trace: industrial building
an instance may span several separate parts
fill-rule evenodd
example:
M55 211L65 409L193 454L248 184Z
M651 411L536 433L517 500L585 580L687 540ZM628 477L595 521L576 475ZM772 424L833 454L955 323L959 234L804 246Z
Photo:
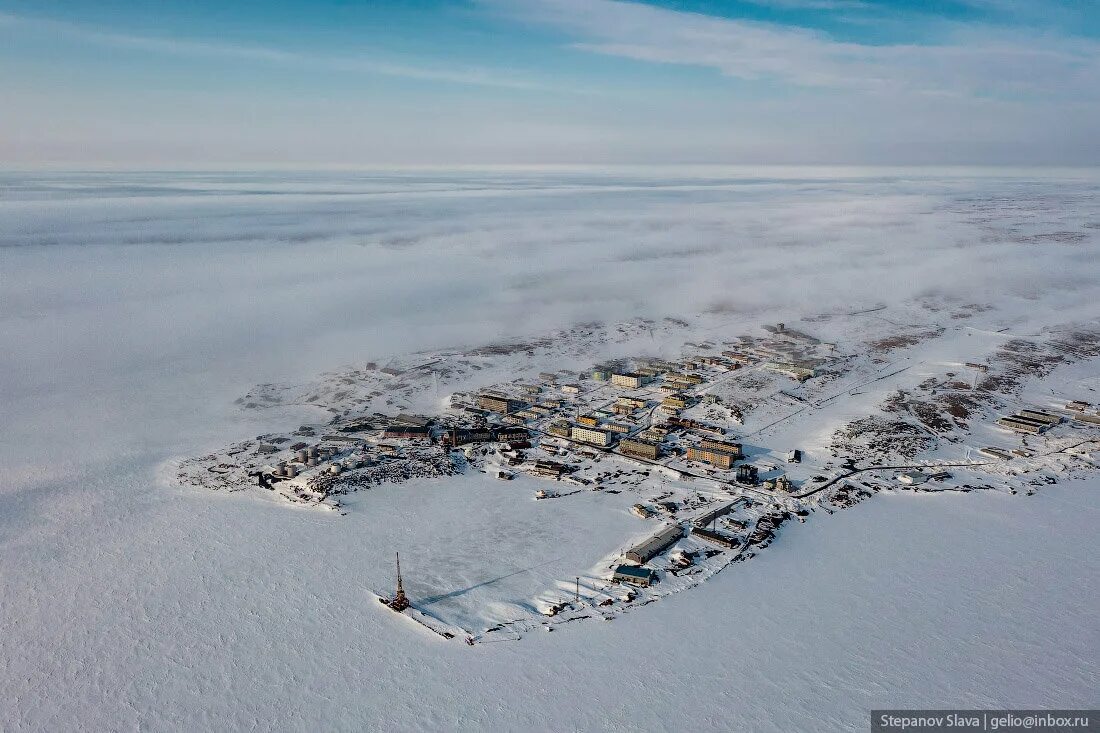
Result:
M635 585L641 587L648 587L654 582L655 575L652 569L626 565L620 565L615 570L612 577L612 581Z
M536 461L533 467L533 471L536 475L558 478L565 472L566 466L563 464L551 461Z
M771 490L786 492L790 492L793 491L794 486L786 475L781 475L775 478L769 479L764 482L764 488Z
M750 464L741 464L737 469L736 480L739 482L754 485L758 482L758 476L759 470L757 466Z
M659 446L655 443L634 439L622 439L619 444L619 449L623 454L633 456L655 460L659 454Z
M627 373L616 373L611 375L611 382L613 385L630 388L640 388L644 383L645 379L642 375L635 373L629 372Z
M683 533L682 529L678 524L667 527L648 539L627 551L624 555L627 560L640 564L645 563L662 552L682 537Z
M608 446L612 443L613 435L610 431L578 425L572 427L571 434L572 439L601 446Z
M400 425L390 425L385 430L383 434L384 438L419 440L430 440L431 436L431 429L428 427L420 427Z

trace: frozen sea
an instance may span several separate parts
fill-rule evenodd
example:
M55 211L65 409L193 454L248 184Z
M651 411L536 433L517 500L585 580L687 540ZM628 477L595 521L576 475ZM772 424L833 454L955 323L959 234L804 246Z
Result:
M1097 532L1100 480L1062 482L1030 497L990 493L877 496L849 510L786 528L774 546L702 586L622 616L472 648L427 637L370 601L381 545L379 524L485 533L461 546L493 563L524 537L463 514L463 501L427 482L380 494L378 507L337 517L297 510L253 496L188 490L163 479L165 461L301 422L304 414L245 414L232 401L259 382L309 379L324 369L425 349L536 334L581 321L723 313L752 325L837 308L934 298L988 304L1025 326L1100 319L1100 179L1094 171L687 169L682 170L385 172L326 174L1 174L0 183L0 559L0 730L864 730L875 707L1088 707L1097 705L1100 590ZM491 490L460 478L446 492Z

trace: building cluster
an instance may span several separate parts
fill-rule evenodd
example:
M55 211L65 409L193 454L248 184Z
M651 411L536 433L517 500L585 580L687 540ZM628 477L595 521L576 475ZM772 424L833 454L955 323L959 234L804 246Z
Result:
M550 458L574 451L595 459L602 450L645 462L684 460L703 463L715 469L736 472L738 482L757 484L757 467L736 463L744 458L741 444L728 440L724 427L682 415L697 403L713 404L721 400L703 387L715 379L715 372L736 370L748 365L782 364L793 377L804 378L817 370L817 342L794 331L772 329L771 338L759 339L743 337L738 349L702 353L674 360L652 358L620 359L606 362L585 373L544 372L535 383L517 381L451 397L452 416L439 425L424 417L403 415L388 422L383 438L454 447L493 442L528 448L531 433L550 439ZM569 470L560 463L526 460L521 452L501 452L507 466L524 465L532 474L560 479ZM784 479L775 481L777 488L790 490ZM691 345L699 350L710 348L709 344Z
M1069 411L1074 420L1087 423L1096 424L1100 424L1100 410L1091 411L1092 407L1089 403L1077 400L1067 403L1066 410Z
M1014 432L1035 435L1040 434L1062 422L1064 418L1043 411L1027 409L1023 409L1012 415L1003 417L997 420L997 424Z

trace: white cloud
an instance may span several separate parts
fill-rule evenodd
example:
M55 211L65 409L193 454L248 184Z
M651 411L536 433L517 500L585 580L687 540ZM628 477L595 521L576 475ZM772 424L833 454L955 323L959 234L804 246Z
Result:
M188 57L216 57L318 68L338 71L389 76L466 85L535 90L548 88L540 83L506 74L494 69L457 66L448 68L402 64L367 56L335 56L315 55L256 45L229 44L202 40L141 35L113 32L72 23L0 13L0 25L44 30L68 38L109 47Z
M910 92L980 96L995 94L1100 100L1100 45L1094 41L1009 32L980 27L955 27L947 41L934 45L902 44L876 45L837 41L819 30L680 12L639 3L616 0L519 0L505 4L489 0L490 4L513 17L554 27L576 37L576 46L593 52L651 62L699 66L714 69L727 76L750 80L767 79L810 87L841 88L883 93Z

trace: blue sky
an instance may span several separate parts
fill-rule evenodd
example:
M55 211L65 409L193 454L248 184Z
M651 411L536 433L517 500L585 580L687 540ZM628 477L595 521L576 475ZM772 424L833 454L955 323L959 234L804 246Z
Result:
M98 0L0 0L0 162L8 167L332 166L581 163L1098 164L1100 155L1100 10L1092 0L785 0L622 2L611 0L497 0L356 2L352 0Z

